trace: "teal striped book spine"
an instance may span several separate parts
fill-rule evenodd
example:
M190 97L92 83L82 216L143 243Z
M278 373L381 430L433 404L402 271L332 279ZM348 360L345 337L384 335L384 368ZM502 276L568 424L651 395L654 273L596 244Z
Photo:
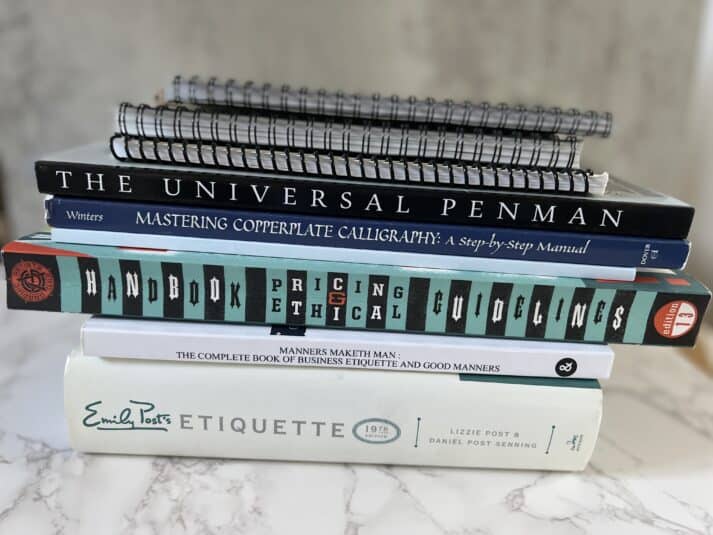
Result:
M693 345L711 294L704 286L682 272L654 273L639 276L634 282L514 275L273 258L80 245L51 242L43 233L9 244L3 251L7 275L9 308L88 313L115 316L158 318L260 324L274 324L548 340L668 345Z

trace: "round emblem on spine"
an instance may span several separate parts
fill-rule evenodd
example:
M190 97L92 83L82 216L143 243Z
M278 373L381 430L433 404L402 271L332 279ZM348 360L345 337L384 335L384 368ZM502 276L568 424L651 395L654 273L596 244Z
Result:
M676 300L665 304L659 308L654 317L653 321L656 331L662 336L669 339L675 339L683 336L692 330L697 323L698 317L698 311L696 306L691 302L684 300Z
M555 367L555 371L558 376L563 377L568 377L572 375L576 372L578 366L576 360L570 357L565 357L558 361Z
M352 431L354 437L363 442L371 444L387 444L396 441L401 435L401 430L397 424L389 420L381 418L367 418L354 424Z
M55 280L51 271L46 267L38 262L28 261L19 261L12 269L10 277L13 290L19 298L26 302L40 302L48 298L53 292L55 288Z

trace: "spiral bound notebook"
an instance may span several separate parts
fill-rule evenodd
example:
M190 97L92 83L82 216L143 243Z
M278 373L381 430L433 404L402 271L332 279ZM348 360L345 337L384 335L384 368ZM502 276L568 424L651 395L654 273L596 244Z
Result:
M111 138L110 145L114 157L122 161L129 161L185 165L258 172L273 172L354 180L463 186L492 189L564 192L600 195L605 193L609 177L607 173L594 174L589 170L566 170L501 166L484 164L465 164L458 162L439 162L414 159L384 158L316 151L307 151L184 141L124 136L117 134Z
M199 107L133 105L124 103L119 106L116 121L118 132L125 135L166 140L173 139L217 143L279 147L301 150L321 150L374 156L405 157L439 160L452 160L521 166L571 169L580 167L581 142L577 137L507 131L436 127L428 125L401 124L379 121L356 122L287 115L235 111L229 112Z
M306 87L292 88L286 84L276 87L269 84L258 85L250 81L240 82L233 79L221 80L214 77L206 79L195 76L189 78L178 76L159 94L159 101L171 101L207 105L239 107L247 109L276 111L286 113L298 113L347 118L398 121L467 127L507 129L584 136L609 136L612 126L612 114L608 112L587 111L583 112L576 109L563 110L559 108L513 106L503 103L495 105L487 103L456 102L449 100L438 101L431 98L421 99L414 97L403 98L396 95L384 97L377 93L369 95L347 94L341 91L330 92L310 89Z

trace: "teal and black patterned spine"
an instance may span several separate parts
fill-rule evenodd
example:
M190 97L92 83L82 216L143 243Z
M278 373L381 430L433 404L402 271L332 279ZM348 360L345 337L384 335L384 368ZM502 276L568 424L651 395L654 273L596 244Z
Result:
M693 345L710 296L706 287L681 272L645 274L633 282L608 281L425 269L231 255L184 253L56 243L37 235L10 244L3 250L8 284L8 308L58 311L136 317L261 324L280 324L357 329L530 339L670 345Z

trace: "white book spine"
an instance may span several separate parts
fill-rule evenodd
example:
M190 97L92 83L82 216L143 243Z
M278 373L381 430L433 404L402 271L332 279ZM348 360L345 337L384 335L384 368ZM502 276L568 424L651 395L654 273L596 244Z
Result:
M366 333L353 331L304 328L283 329L255 326L124 319L93 317L84 324L81 335L83 351L88 354L106 357L256 365L353 368L399 371L411 371L545 377L606 378L610 375L614 353L607 345L508 340L378 332Z
M354 262L356 256L361 263L416 267L421 268L463 270L500 273L632 281L636 278L636 268L626 267L501 259L373 250L359 250L344 248L262 242L258 244L248 241L161 235L64 228L51 228L52 240L60 242L127 247L156 248L158 243L162 249L214 253L289 258L324 261Z
M559 470L583 470L591 456L601 420L602 396L596 380L524 379L516 384L505 378L377 371L240 366L214 367L195 363L101 358L75 353L69 357L65 371L65 408L71 441L75 449L89 452L283 460Z

